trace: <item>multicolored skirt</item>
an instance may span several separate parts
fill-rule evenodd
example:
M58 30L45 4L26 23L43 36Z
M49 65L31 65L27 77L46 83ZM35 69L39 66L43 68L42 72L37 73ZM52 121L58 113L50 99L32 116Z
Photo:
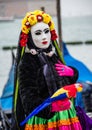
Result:
M48 119L39 118L41 117L34 116L28 120L28 121L25 127L25 130L82 130L82 128L79 121L77 115L76 117L76 112L74 106L73 108L73 104L72 107L68 110L58 112L57 111L53 117L47 120Z

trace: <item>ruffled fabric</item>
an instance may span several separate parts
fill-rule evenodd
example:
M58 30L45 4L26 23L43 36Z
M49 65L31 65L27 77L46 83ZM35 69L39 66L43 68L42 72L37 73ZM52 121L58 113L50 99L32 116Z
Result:
M25 127L25 130L82 130L82 128L79 121L77 115L76 117L76 112L73 106L71 106L73 107L68 110L57 112L55 114L52 118L47 120L48 119L39 118L41 117L34 116L30 119L28 121Z

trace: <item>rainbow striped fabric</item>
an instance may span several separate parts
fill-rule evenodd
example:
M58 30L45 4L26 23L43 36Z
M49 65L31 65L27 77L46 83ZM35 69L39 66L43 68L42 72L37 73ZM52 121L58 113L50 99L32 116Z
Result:
M25 128L25 130L82 130L80 123L77 116L76 117L76 112L74 107L73 104L72 104L70 109L68 110L57 112L55 114L52 118L47 120L48 119L44 119L36 116L31 117L27 122Z

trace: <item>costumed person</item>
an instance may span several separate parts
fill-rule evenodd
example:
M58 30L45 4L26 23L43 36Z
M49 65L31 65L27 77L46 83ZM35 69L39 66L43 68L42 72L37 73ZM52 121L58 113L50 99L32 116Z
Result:
M16 59L15 86L14 110L14 111L17 124L19 130L82 130L82 128L78 118L76 114L76 112L73 101L72 99L76 97L77 89L79 84L75 84L78 77L78 72L75 68L71 67L65 65L62 55L62 54L58 46L57 40L57 35L55 30L54 23L50 15L45 13L45 12L38 10L37 10L33 12L28 12L22 21L22 26L20 35L19 40L19 42ZM69 98L66 98L62 100L53 101L52 103L43 109L35 115L34 115L29 119L27 121L24 125L20 125L23 120L37 107L44 102L47 98L56 96L53 94L55 93L57 94L58 89L63 89L62 92L67 93L67 94Z

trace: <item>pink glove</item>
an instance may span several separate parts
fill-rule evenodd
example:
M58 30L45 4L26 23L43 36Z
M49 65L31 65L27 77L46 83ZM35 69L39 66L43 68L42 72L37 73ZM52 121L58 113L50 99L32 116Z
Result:
M56 101L52 103L52 107L51 111L53 112L62 111L70 109L71 103L69 99L66 99L62 100Z
M60 76L73 76L74 74L74 73L73 69L63 64L59 61L57 61L59 62L55 64L55 68L57 72L59 75Z

